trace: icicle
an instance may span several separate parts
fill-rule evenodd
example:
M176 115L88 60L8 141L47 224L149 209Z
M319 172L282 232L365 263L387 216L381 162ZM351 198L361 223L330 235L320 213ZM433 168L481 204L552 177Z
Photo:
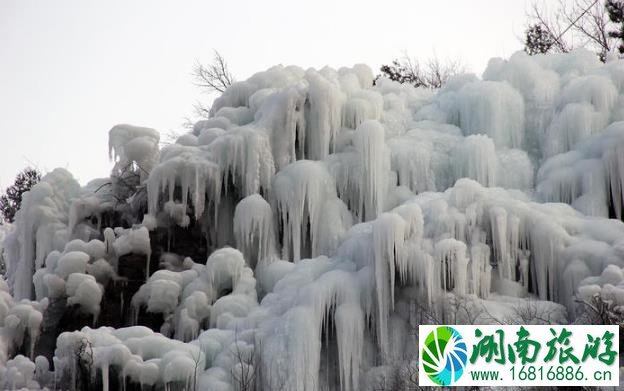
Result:
M148 204L148 213L155 216L160 209L161 194L168 190L168 195L163 203L174 200L174 192L178 184L184 197L178 201L182 204L187 206L189 196L193 203L196 220L202 215L205 207L206 195L208 194L210 202L214 205L218 205L222 188L222 173L217 163L212 160L212 156L206 151L197 147L189 147L176 144L172 144L161 151L161 162L153 168L147 182Z
M274 173L274 161L268 136L262 129L249 125L233 129L214 140L208 147L222 174L221 182L225 184L230 176L240 188L241 194L245 196L259 192L262 188L266 190L270 187L271 179Z
M146 280L149 278L150 272L151 246L149 232L146 227L140 227L136 229L119 230L120 236L115 241L113 245L116 255L120 257L124 255L132 253L137 254L144 254L146 257L146 264L145 268Z
M113 172L117 175L122 175L129 169L129 165L135 164L139 167L135 170L140 176L142 182L148 177L147 176L158 160L158 155L159 151L158 146L160 135L156 130L148 128L129 125L115 125L109 132L109 153L111 159L115 159L116 163Z
M543 163L538 172L537 192L543 200L569 203L582 212L593 215L607 217L611 207L618 219L622 218L623 189L624 165L624 122L615 122L599 133L594 134L582 142L576 145L574 149L569 152L554 156Z
M57 249L62 249L69 238L69 232L66 224L71 202L79 193L79 186L70 173L63 169L58 168L44 176L42 180L23 195L21 209L15 214L15 227L6 239L6 255L8 280L16 299L31 298L34 271L43 266L43 262L51 251Z
M114 249L113 245L115 241L115 234L113 229L109 227L108 227L106 228L105 228L103 233L104 237L105 251L107 256L109 257L113 257L114 255Z
M360 197L359 214L364 222L376 218L381 212L384 201L383 196L386 184L386 172L389 167L389 157L386 151L383 126L377 121L368 120L364 122L357 128L354 143L360 157L360 164L363 169L362 177L360 187Z
M617 143L609 145L603 156L603 160L605 164L607 175L610 181L611 194L611 198L617 218L621 220L623 215L622 213L624 197L624 139L620 139Z
M300 82L279 92L267 91L267 96L263 98L256 114L259 125L271 131L271 144L276 167L280 170L296 160L305 158L306 132L305 103L308 87L307 83ZM259 98L255 93L252 98Z
M497 165L496 186L508 189L519 189L528 192L534 190L534 178L535 170L532 161L528 154L524 151L516 149L499 149L496 154L497 156Z
M406 186L416 193L436 190L436 176L432 168L432 145L424 141L420 140L417 142L409 142L405 139L396 139L389 140L389 145L392 152L392 167L398 174L399 184Z
M433 257L427 253L422 254L422 256L417 258L418 263L417 268L414 269L417 276L417 280L420 288L421 293L427 300L428 307L431 307L433 300L437 295L440 287L439 279L434 272L436 271Z
M528 291L529 287L530 277L530 270L529 266L530 264L529 257L525 255L522 255L519 260L520 278L520 282L526 291Z
M322 224L332 225L333 221L321 221L320 217L326 202L336 200L335 185L334 181L327 171L323 163L304 160L300 160L290 165L275 175L273 183L273 190L275 197L277 212L283 226L283 248L282 252L283 258L298 261L302 256L301 244L306 243L308 234L310 238L310 253L312 257L319 255L319 249L323 247L319 241ZM310 231L308 232L308 222Z
M557 300L558 296L555 281L559 279L559 254L569 236L562 227L556 224L545 216L535 216L535 219L525 229L530 239L531 244L530 248L533 262L531 279L535 282L537 292L541 300Z
M450 239L444 239L436 243L435 248L437 268L440 272L440 277L442 281L442 289L454 292L459 295L467 294L467 270L468 260L466 256L466 245L461 241Z
M258 194L253 194L240 201L236 207L234 218L234 233L237 244L252 267L255 267L259 261L266 260L274 253L274 241L273 214L270 205Z
M100 368L101 372L102 380L102 387L103 391L108 391L109 389L109 366L105 364Z
M353 94L344 106L343 113L342 124L347 127L355 130L360 124L366 120L379 120L383 111L383 99L381 95L375 91L359 90Z
M406 221L406 238L419 239L423 237L424 231L424 223L422 211L421 207L417 203L402 204L391 211L398 214Z
M405 222L399 215L392 213L384 213L375 220L373 227L374 271L377 311L377 334L378 344L381 351L382 360L388 360L388 335L387 324L390 310L394 308L395 263L400 263L403 256L403 249L405 234Z
M470 250L471 259L470 264L471 280L471 286L470 293L474 294L481 298L487 298L490 292L491 278L490 251L489 247L487 245L480 243L472 246Z
M471 178L485 186L492 186L496 185L498 165L494 144L490 138L484 135L472 135L465 138L458 146L454 155L453 164L456 178Z
M490 210L492 235L492 240L495 258L498 265L498 274L501 279L505 279L514 280L514 276L513 272L515 265L512 265L512 260L510 254L510 249L508 248L507 215L506 210L500 207L495 207Z
M548 158L572 150L576 144L586 138L606 125L600 118L599 113L595 111L592 105L588 103L572 103L565 106L562 111L557 114L546 131L546 137L543 148L543 155Z
M340 384L343 391L359 390L360 367L362 359L364 332L364 316L361 309L358 305L353 305L341 304L336 309L335 314L335 318L338 348L338 359L340 367Z
M590 276L591 274L586 264L578 259L576 259L566 266L562 276L561 292L564 299L564 303L569 312L575 310L575 295L577 290L580 285L581 281Z
M524 142L524 102L522 97L508 82L480 81L466 84L458 93L457 101L459 116L459 125L466 135L484 133L491 137L497 146L503 147L520 148Z
M345 98L344 94L340 91L339 86L330 81L314 70L309 70L306 74L306 79L309 83L308 98L309 105L306 114L306 148L308 152L307 158L315 160L322 160L326 158L328 154L334 152L334 146L336 135L340 128L342 116L342 108Z

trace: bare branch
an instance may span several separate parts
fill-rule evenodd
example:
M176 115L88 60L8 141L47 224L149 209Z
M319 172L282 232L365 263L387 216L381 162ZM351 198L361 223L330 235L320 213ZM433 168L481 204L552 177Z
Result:
M213 62L207 65L197 62L193 71L194 83L197 86L204 89L208 92L223 92L235 81L224 58L216 49L214 52Z
M548 17L546 11L539 7L537 3L533 3L527 16L529 20L531 20L536 24L540 26L547 32L549 37L553 40L555 50L563 53L571 51L571 45L569 44L563 39L563 35L561 15L557 12L554 18Z
M584 47L595 52L603 62L614 46L615 40L608 33L611 27L608 13L601 0L558 0L555 10L548 10L545 3L535 1L531 5L527 15L528 24L526 32L526 51L530 54L544 52L544 50L534 50L528 46L533 43L553 42L545 51L567 52L576 47ZM545 33L541 40L531 39L530 34L535 34L536 28Z
M242 350L239 344L238 333L238 329L235 332L235 337L234 341L235 349L234 353L236 362L235 368L231 369L231 375L237 386L237 390L242 391L250 391L255 388L256 378L256 374L254 368L254 364L253 360L255 352L255 348L250 352L246 352Z
M442 62L439 58L433 57L421 64L419 61L411 57L405 53L401 59L395 59L391 65L382 65L380 69L382 73L378 78L383 76L400 83L404 83L411 84L416 87L422 87L435 89L440 87L447 82L449 78L456 74L463 72L464 68L459 60L454 60Z
M582 299L576 298L575 301L581 305L581 319L588 322L590 324L617 325L624 326L624 307L617 305L616 301L602 296L603 295L597 293L588 299Z
M104 187L107 186L111 186L112 184L112 182L107 182L101 185L95 190L94 189L94 193L96 193Z
M200 118L209 118L210 116L210 107L199 101L197 101L193 106L194 112L195 110L195 115Z
M529 299L512 307L512 314L504 319L506 324L545 324L547 325L559 323L556 308L543 305L532 299Z

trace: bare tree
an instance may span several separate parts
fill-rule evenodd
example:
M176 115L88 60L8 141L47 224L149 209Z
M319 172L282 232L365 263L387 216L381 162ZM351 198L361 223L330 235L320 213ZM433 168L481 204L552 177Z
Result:
M224 58L216 49L214 52L213 62L207 65L197 62L193 74L197 86L211 92L223 92L235 81Z
M489 313L483 303L478 298L466 295L449 294L444 301L445 311L445 320L453 324L476 324L477 320L492 322L501 324L501 322Z
M614 325L624 326L624 308L616 303L615 300L606 299L597 293L588 299L576 299L576 302L581 305L580 312L581 310L580 318L583 322L587 322L589 324Z
M254 362L255 350L253 348L249 351L242 349L239 343L238 335L238 331L235 331L235 341L234 339L235 350L233 353L235 357L236 363L231 371L231 376L234 381L238 391L250 391L255 389L256 375Z
M422 63L406 54L402 58L393 60L391 65L381 65L380 71L383 73L376 78L385 77L398 82L411 84L416 87L423 87L435 89L440 87L447 82L449 78L456 74L463 72L465 70L460 61L456 60L442 61L437 57L433 57Z
M547 43L548 51L561 52L568 52L574 48L583 47L595 52L603 62L615 46L617 40L608 34L613 26L602 0L558 0L554 9L548 8L545 2L533 2L527 13L528 24L525 39L525 50L531 54L538 52L544 52L544 50L534 50L530 46L531 42ZM536 32L541 34L539 40L534 40Z
M140 183L141 173L148 177L149 173L136 162L132 162L121 166L115 166L110 176L111 180L104 183L94 190L94 193L97 193L105 188L110 191L110 196L115 200L115 206L124 205L134 196L142 192L146 192L146 187Z
M465 71L465 68L459 60L449 60L442 63L438 57L433 57L426 61L424 76L427 83L430 88L441 88L452 76Z
M216 92L223 93L235 80L224 57L215 49L212 63L205 65L197 61L192 73L194 84L204 92L211 94ZM194 106L195 114L201 118L209 118L210 107L199 101Z
M553 307L541 305L535 300L530 299L512 307L512 313L506 317L504 323L509 324L546 324L544 325L558 324L557 310Z
M398 390L398 386L396 383L396 377L394 373L389 375L385 374L381 374L380 376L376 378L374 383L371 388L375 391L391 391ZM395 367L395 371L397 370Z
M72 373L72 376L70 386L72 390L89 390L93 388L92 382L91 381L94 368L93 367L94 358L93 351L93 346L90 340L83 336L74 346L74 355L75 359L74 363L75 369Z
M197 390L198 378L198 373L200 369L204 369L202 367L204 363L203 363L201 351L199 348L196 355L194 354L191 356L194 362L194 369L192 379L192 386L191 386L189 391L193 391Z
M399 366L398 371L400 382L407 391L421 391L425 389L419 386L418 382L419 376L418 357L404 357L403 363Z

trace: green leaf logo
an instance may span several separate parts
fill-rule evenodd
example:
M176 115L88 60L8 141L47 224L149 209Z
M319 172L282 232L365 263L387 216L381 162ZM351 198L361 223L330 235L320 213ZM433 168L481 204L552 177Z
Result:
M425 372L434 383L441 386L453 385L463 374L467 360L467 348L462 336L456 329L446 326L442 326L435 329L426 337L423 348L421 352L421 358Z

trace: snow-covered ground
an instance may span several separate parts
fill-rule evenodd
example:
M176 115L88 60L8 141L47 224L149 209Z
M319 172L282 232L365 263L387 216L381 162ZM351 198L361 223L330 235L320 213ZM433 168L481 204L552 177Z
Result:
M110 178L96 179L83 188L64 169L56 169L25 195L22 208L4 242L7 265L6 280L0 280L0 388L80 388L83 375L106 390L122 384L208 390L361 390L410 388L417 358L417 325L427 323L571 323L590 320L579 301L601 299L619 309L624 303L624 225L621 220L624 197L624 61L599 62L594 54L580 50L573 53L529 56L519 51L509 59L492 59L482 76L458 75L437 92L381 79L375 82L369 67L307 69L277 66L232 85L214 102L210 119L200 121L174 143L160 149L158 131L121 124L110 130L109 146L115 165ZM84 320L77 331L58 321L60 314L81 314ZM42 346L58 334L53 355ZM116 319L117 328L107 327L114 311Z

